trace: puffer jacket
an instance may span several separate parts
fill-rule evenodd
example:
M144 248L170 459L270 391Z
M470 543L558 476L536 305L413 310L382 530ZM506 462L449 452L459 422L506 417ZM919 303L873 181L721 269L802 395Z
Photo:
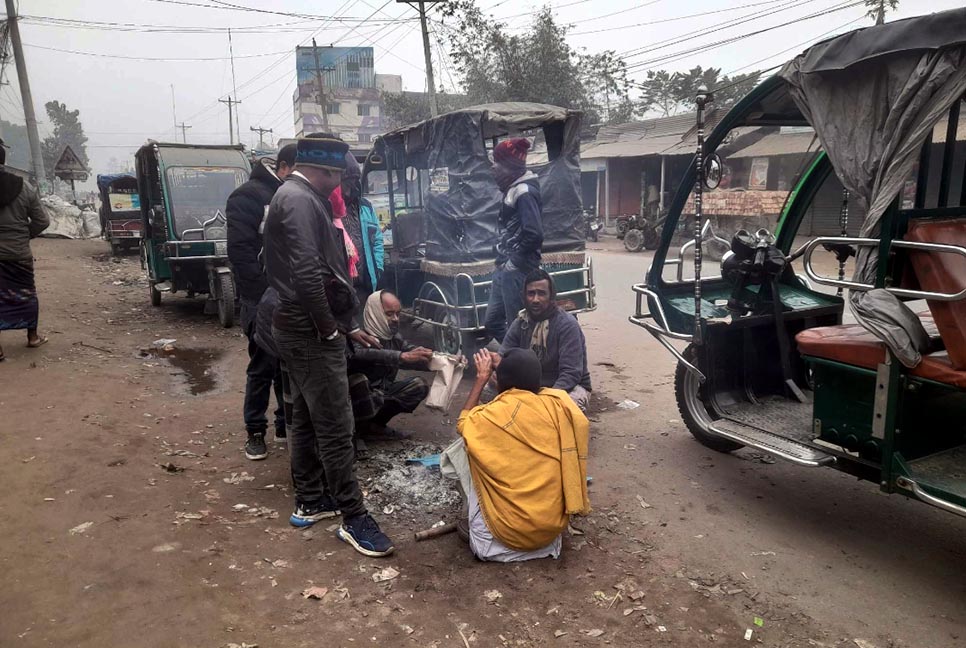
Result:
M541 249L543 240L542 209L539 181L536 175L531 172L527 172L513 183L504 195L499 218L501 238L496 247L497 258L496 265L501 268L509 264L524 273L539 267L541 260Z
M345 333L354 328L352 320L359 303L348 275L347 258L343 235L333 224L327 197L323 196L297 171L288 176L271 201L264 231L264 260L269 283L278 293L279 304L274 313L273 324L277 329L295 335L326 338L337 330Z
M20 177L5 171L0 171L0 260L9 261L24 261L32 259L29 241L42 233L50 224L49 216L40 201L37 191Z
M263 160L254 167L249 180L233 191L226 202L228 256L232 266L241 302L245 306L254 310L269 283L258 258L263 246L262 229L269 205L275 193L282 183L270 166L268 160Z

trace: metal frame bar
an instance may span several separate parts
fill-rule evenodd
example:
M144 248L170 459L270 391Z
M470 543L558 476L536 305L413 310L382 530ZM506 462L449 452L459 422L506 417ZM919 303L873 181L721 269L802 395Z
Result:
M896 479L896 486L912 492L916 498L923 502L951 513L966 517L966 508L935 496L923 490L915 480L905 476L901 476Z
M880 239L851 237L817 237L807 244L804 255L804 266L806 275L813 281L820 284L835 287L841 286L853 290L865 291L875 289L875 285L835 279L821 276L814 269L812 265L812 254L820 244L836 242L859 246L880 246ZM908 241L891 241L891 248L900 248L917 250L927 252L934 252L956 254L966 258L966 248L959 246L944 244ZM956 293L940 293L887 287L886 290L898 296L914 299L929 299L937 301L958 301L966 298L966 288Z
M700 383L706 382L707 378L697 367L686 359L666 338L670 338L690 343L694 340L692 335L677 333L670 330L664 310L660 300L655 292L643 284L636 284L631 287L636 295L636 308L635 315L628 318L630 322L645 329L681 363L698 378ZM652 298L657 309L657 315L642 312L642 297Z
M458 273L454 278L458 300L459 296L460 280L468 283L471 303L466 305L450 304L443 290L436 282L428 281L421 286L419 294L413 301L413 320L436 327L453 329L463 333L479 333L486 329L481 322L480 311L485 310L488 304L476 302L476 288L492 286L492 280L475 282L471 276L465 273ZM580 314L596 310L596 288L593 277L593 260L589 258L586 265L576 268L560 270L548 273L553 278L573 274L586 274L587 286L579 289L557 293L557 297L567 297L581 295L587 295L588 307L566 311L572 314ZM429 319L418 314L423 305L438 308L444 308L447 312L455 315L459 326L451 326ZM468 311L473 314L473 326L464 327L459 319L459 313ZM439 302L422 297L427 287L434 289L438 292L443 301Z
M948 206L950 186L958 131L961 101L956 101L949 110L944 146L937 206L944 207Z

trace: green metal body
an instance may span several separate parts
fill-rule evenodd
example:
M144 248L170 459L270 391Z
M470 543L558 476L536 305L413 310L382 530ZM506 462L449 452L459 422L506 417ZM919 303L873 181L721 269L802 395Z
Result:
M808 289L795 275L782 275L779 288L785 331L790 341L791 368L799 385L811 387L814 396L812 430L768 430L795 439L809 438L819 442L818 448L835 456L834 468L877 483L883 491L898 493L951 510L966 506L966 390L912 376L891 354L878 371L798 354L793 341L799 330L841 324L844 306L842 298ZM715 278L702 281L702 315L707 332L693 354L706 379L701 392L710 412L720 409L720 403L741 400L748 394L782 395L781 373L774 366L780 348L773 314L766 313L731 319L725 306L733 288L725 279ZM670 334L690 336L695 330L694 281L669 281L665 276L672 239L696 178L693 160L670 204L659 245L645 279L647 308L650 314L661 313ZM777 248L789 254L804 217L819 188L833 170L825 153L818 155L802 173L782 209L775 232ZM888 287L900 283L904 260L890 254L891 242L903 238L910 218L964 217L963 208L900 210L898 199L882 218L876 287ZM706 139L706 151L713 152L733 128L747 124L760 101L777 90L782 81L771 77L733 107ZM916 494L909 480L924 494ZM640 310L631 321L642 318Z
M136 154L136 165L144 234L142 246L142 259L152 285L169 282L171 292L182 290L201 294L214 293L216 289L216 269L229 267L226 236L222 235L213 240L184 240L178 230L170 191L168 170L177 168L222 169L235 169L240 177L248 178L250 166L241 146L192 146L152 143L142 147ZM202 228L201 238L205 238L208 229ZM222 221L224 217L224 207L220 209ZM216 231L225 231L223 226Z

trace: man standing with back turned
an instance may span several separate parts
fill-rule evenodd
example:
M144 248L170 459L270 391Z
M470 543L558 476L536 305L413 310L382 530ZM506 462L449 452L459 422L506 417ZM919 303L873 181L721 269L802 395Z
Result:
M536 175L526 169L526 157L530 144L528 139L516 138L501 141L493 150L493 172L503 196L499 218L501 238L496 247L496 271L493 276L489 301L485 317L485 328L501 344L508 327L523 307L524 279L529 272L539 267L543 240L542 209L539 181Z
M352 319L359 304L349 277L343 233L334 226L327 198L340 183L348 147L340 138L329 134L313 134L297 142L296 167L273 198L267 218L264 237L266 269L271 286L278 292L278 304L273 317L273 338L291 379L293 409L289 439L296 505L289 523L302 528L341 513L344 520L336 535L364 555L375 557L390 555L395 547L367 511L354 471L353 416L349 394L345 335L363 347L378 346L378 341L355 326Z
M275 419L276 440L284 440L286 436L280 371L278 360L255 344L256 308L269 284L259 258L263 246L262 237L264 223L272 197L294 167L297 145L290 144L280 149L276 161L269 157L262 158L255 164L249 180L232 192L227 201L226 208L228 239L228 254L240 295L241 307L241 324L248 341L248 363L243 413L248 438L245 447L246 458L260 461L268 456L265 438L268 423L266 415L274 382L277 405Z

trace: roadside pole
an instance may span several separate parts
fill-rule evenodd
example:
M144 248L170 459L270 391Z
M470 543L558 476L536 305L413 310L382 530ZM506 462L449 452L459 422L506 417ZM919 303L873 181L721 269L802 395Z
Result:
M439 109L435 83L428 29L426 15L426 1L420 0L414 4L408 0L396 0L397 3L404 3L414 7L418 11L420 20L424 52L427 85L431 114L434 117L439 114ZM434 2L428 4L436 4L444 0L437 0Z
M46 179L41 147L33 101L28 79L27 73L19 31L18 20L14 0L5 0L10 36L14 54L17 73L20 88L31 155L32 169L34 180L39 188Z
M327 105L321 68L319 58L318 49L316 41L313 37L312 42L315 66L315 71L318 88L320 109L323 122L323 128L325 132L329 132L329 127Z
M229 126L230 144L234 144L235 135L233 118L232 113L232 107L242 102L236 100L234 101L230 95L225 100L219 99L219 102L227 104L228 108Z

